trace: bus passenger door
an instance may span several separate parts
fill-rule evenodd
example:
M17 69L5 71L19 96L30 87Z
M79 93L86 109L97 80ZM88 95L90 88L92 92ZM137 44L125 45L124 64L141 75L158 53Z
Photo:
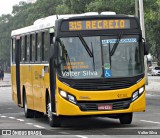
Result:
M17 97L18 105L22 104L21 101L21 97L20 82L20 56L21 42L20 37L16 37L15 44L15 61L16 65L15 63L16 68L15 66L16 81L17 95Z

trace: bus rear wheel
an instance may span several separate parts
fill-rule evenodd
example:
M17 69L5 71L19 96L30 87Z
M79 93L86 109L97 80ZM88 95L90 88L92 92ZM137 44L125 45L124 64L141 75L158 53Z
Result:
M23 102L24 108L24 113L26 118L33 118L34 116L34 111L29 109L28 110L27 103L26 94L24 94Z
M119 115L119 119L121 124L131 124L132 120L133 113L124 113L126 114L121 114Z
M47 114L50 126L53 127L57 127L61 126L61 118L60 117L53 114L52 113L52 108L49 96L48 98L47 107Z

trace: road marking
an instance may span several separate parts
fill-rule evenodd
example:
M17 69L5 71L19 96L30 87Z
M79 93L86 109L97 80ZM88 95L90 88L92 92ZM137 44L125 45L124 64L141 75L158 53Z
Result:
M27 123L25 124L32 125L33 125L33 123Z
M25 121L22 119L17 119L14 117L9 117L7 118L14 119L15 119L21 122ZM40 128L44 128L42 129L46 128L38 125L34 125L35 127ZM32 123L26 123L24 124L32 125L34 124ZM1 116L2 118L6 118L8 116ZM70 134L68 133L66 132L66 134ZM65 133L65 132L64 131L64 133Z
M10 110L14 108L6 108Z
M76 135L76 137L84 138L88 138L88 137L80 135Z
M148 96L157 96L155 97L159 96L160 96L160 95L156 95L150 94L145 94Z
M11 119L15 119L15 117L8 117Z
M8 116L1 116L2 118L6 118Z
M160 124L160 122L149 121L145 120L141 120L139 121L145 122L157 124Z
M17 120L22 122L23 121L25 120L21 119L17 119Z
M58 133L66 135L71 133L63 132L58 132Z
M40 128L45 128L43 127L38 125L34 125L35 127Z

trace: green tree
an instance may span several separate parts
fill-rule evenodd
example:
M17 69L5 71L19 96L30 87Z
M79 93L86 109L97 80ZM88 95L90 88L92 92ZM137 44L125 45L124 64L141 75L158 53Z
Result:
M9 65L10 57L9 55L11 39L10 40L11 31L19 28L31 25L37 19L56 14L75 14L87 12L99 12L99 13L103 11L114 11L118 14L129 14L134 15L135 11L135 0L81 0L37 0L37 2L32 4L30 2L29 4L23 1L19 2L19 4L13 6L13 8L12 15L9 14L0 16L0 30L1 34L0 39L0 61L7 62L8 66ZM159 37L160 33L160 0L144 0L145 19L146 37L147 41L149 45L151 54L155 56L158 63L160 66L160 41Z
M160 65L160 42L159 38L160 32L160 23L159 25L160 19L160 0L154 0L152 1L146 0L144 1L145 15L145 20L146 34L146 38L150 49L150 53L155 56L157 63L158 61L158 65Z
M96 11L100 12L105 11L113 11L119 14L134 14L134 1L132 0L113 0L115 1L111 0L95 0L91 2L90 3L87 7L87 11Z

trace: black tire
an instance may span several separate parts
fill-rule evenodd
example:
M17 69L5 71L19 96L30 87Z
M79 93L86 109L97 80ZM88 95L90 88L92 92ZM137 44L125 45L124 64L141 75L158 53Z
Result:
M48 96L47 109L47 114L49 123L51 127L60 127L61 125L61 120L60 116L55 116L57 115L52 114L52 109L50 99Z
M124 113L126 114L121 114L119 115L119 119L121 124L131 124L132 120L133 113Z
M24 113L26 118L33 118L34 116L34 111L29 109L28 110L27 103L26 94L24 94L23 102L24 108Z

